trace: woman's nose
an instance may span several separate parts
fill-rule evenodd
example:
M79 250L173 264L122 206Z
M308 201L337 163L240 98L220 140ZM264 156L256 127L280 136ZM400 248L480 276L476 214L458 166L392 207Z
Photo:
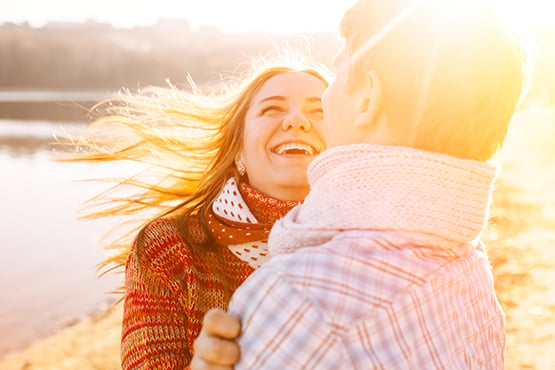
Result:
M309 132L311 129L311 123L303 114L299 113L293 113L285 117L282 123L282 128L285 132L291 129L298 129L305 132Z

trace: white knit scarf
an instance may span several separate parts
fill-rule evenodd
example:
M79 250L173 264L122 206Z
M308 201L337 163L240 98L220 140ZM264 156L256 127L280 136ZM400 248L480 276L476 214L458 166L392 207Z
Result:
M274 225L269 240L270 254L291 252L300 247L321 245L345 230L371 230L401 236L415 244L449 248L465 243L476 241L487 222L493 184L497 173L497 167L490 163L461 159L445 155L404 147L358 144L335 147L325 151L313 161L308 170L308 176L311 190L303 204L296 207Z

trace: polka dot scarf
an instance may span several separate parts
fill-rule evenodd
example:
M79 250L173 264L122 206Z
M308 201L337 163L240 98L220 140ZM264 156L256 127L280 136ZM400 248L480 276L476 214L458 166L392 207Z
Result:
M268 258L268 251L267 242L269 233L275 221L282 217L299 202L283 201L262 194L245 183L238 184L235 178L228 180L222 191L213 203L212 210L207 216L207 222L210 230L217 242L222 245L227 245L234 255L256 269Z

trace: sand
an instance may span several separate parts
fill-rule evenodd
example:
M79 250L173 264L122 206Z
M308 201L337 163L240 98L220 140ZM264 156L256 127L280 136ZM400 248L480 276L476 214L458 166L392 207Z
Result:
M523 369L555 369L555 189L555 108L529 108L516 116L504 148L497 158L504 168L496 188L490 224L484 235L493 267L496 291L506 314L507 328L506 368L510 370ZM121 305L113 309L98 313L62 330L51 337L38 341L20 352L0 360L0 370L35 369L98 369L107 370L119 368L119 348L121 315Z
M73 369L86 370L106 370L119 369L119 347L121 332L122 304L106 311L99 312L73 325L67 327L52 336L34 343L19 353L11 355L0 362L0 370L34 369L53 370Z

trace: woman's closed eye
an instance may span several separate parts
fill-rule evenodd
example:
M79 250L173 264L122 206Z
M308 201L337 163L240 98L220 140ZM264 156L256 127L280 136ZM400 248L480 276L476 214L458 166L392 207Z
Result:
M269 116L271 117L278 116L284 113L286 111L283 107L275 105L270 105L272 106L268 106L261 109L259 116Z
M320 106L319 108L315 108L308 111L308 116L314 119L320 119L320 120L324 118L324 113L322 108Z

